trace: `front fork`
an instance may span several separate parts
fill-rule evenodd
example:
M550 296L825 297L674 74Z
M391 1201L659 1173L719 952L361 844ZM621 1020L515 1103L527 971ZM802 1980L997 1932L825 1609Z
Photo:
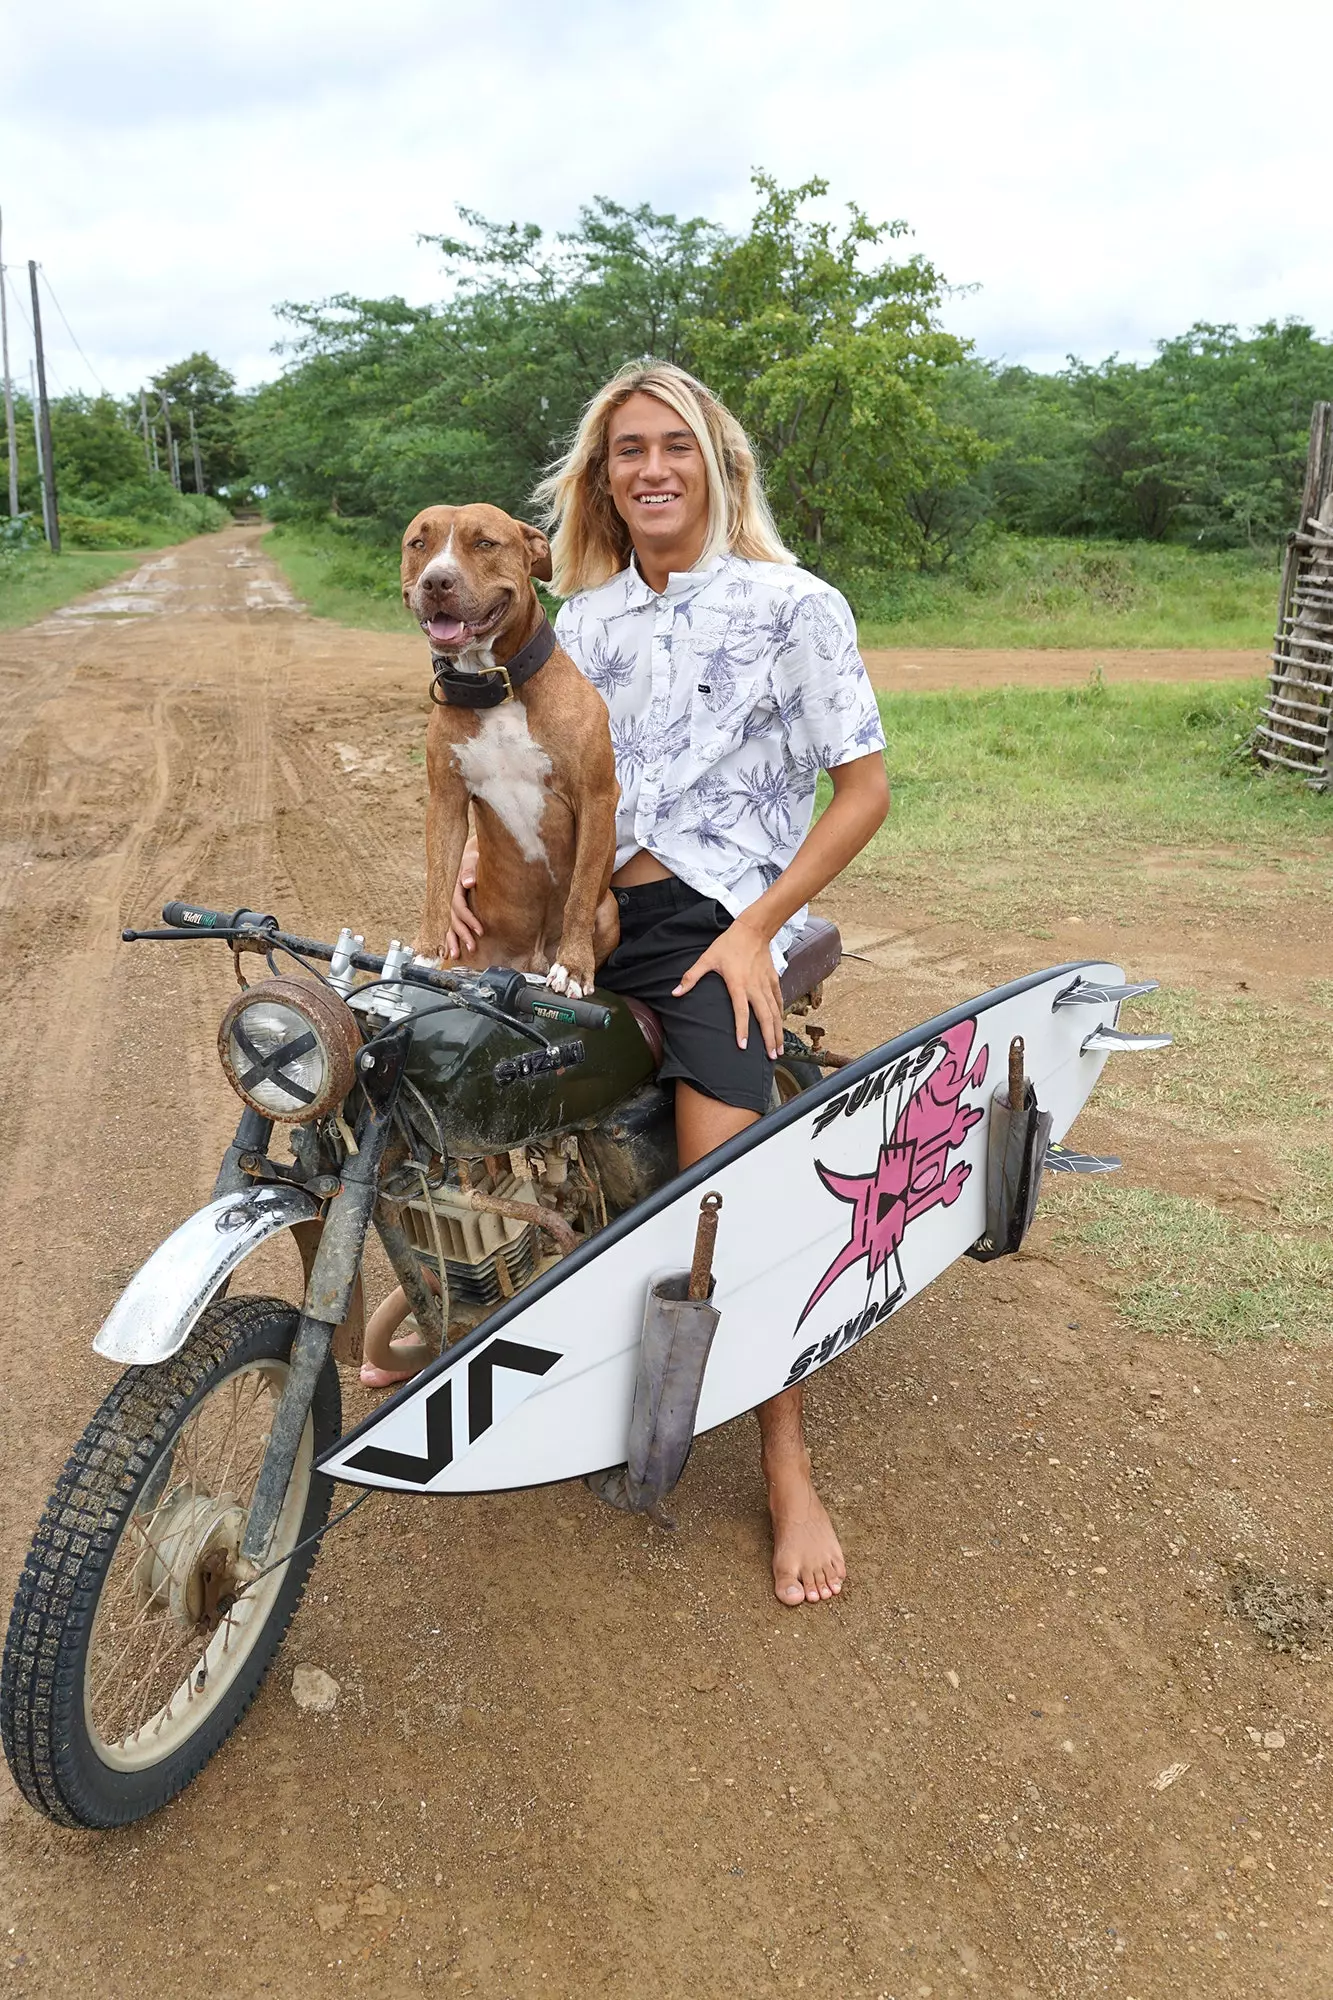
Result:
M378 1196L379 1173L391 1132L393 1114L412 1030L406 1023L380 1036L360 1052L357 1071L366 1102L355 1132L356 1150L343 1164L338 1192L331 1198L307 1283L301 1318L293 1341L287 1380L276 1412L251 1503L238 1567L242 1581L260 1569L288 1488L318 1379L331 1351L334 1335L350 1306ZM242 1154L264 1149L271 1126L268 1120L247 1111L219 1174L217 1192L230 1191L222 1184L230 1172L245 1182L239 1163ZM254 1117L257 1146L247 1144L246 1118Z

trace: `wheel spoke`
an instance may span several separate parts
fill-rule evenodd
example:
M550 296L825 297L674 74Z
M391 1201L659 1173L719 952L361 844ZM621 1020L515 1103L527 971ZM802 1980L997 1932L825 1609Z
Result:
M161 1754L215 1704L217 1683L226 1683L266 1623L258 1601L251 1596L243 1609L230 1605L211 1635L178 1622L179 1605L197 1600L199 1569L208 1548L224 1549L237 1528L225 1527L226 1540L216 1540L218 1523L234 1522L233 1505L244 1516L263 1460L286 1367L265 1361L236 1370L208 1392L162 1448L172 1459L171 1483L145 1515L131 1514L106 1576L87 1656L87 1706L91 1727L107 1751L121 1750L139 1761L146 1746L161 1744ZM279 1574L261 1588L267 1598L281 1586ZM201 1668L205 1670L205 1687L195 1688Z

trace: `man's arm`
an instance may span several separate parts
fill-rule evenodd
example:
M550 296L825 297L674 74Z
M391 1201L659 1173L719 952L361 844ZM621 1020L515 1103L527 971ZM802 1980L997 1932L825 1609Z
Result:
M725 981L734 1006L738 1046L746 1047L750 1008L755 1012L768 1054L775 1060L781 1052L783 1038L781 989L770 947L778 931L801 908L827 887L881 826L889 809L890 791L882 753L877 751L838 765L829 773L834 796L826 810L811 828L791 862L760 899L746 909L685 974L675 993L686 993L709 971L717 972Z

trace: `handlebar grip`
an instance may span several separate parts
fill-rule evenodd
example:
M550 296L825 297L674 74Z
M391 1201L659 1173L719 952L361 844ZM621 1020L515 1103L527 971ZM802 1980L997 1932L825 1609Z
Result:
M163 906L162 921L171 927L196 931L216 930L222 932L229 932L245 924L257 927L276 927L277 919L244 908L230 913L215 910L174 899Z
M559 994L543 986L524 985L516 993L513 1004L515 1013L540 1020L598 1030L608 1028L611 1018L611 1010L600 1004Z

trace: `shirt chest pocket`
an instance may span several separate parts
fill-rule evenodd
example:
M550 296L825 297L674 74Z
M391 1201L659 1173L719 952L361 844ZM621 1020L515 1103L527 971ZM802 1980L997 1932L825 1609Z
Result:
M713 765L735 752L748 738L767 737L775 726L776 711L766 662L737 671L728 669L725 675L710 675L705 671L699 673L691 690L689 720L690 749L695 761Z

